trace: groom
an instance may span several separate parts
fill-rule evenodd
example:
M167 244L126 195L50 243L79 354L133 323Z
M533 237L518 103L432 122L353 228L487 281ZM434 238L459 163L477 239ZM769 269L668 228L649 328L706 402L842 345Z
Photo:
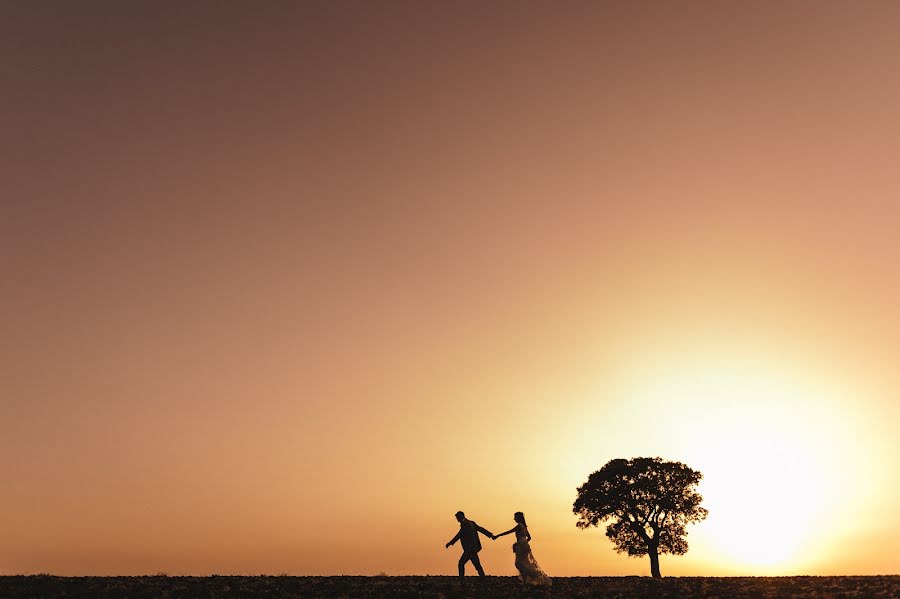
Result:
M458 563L458 567L459 577L464 577L464 568L467 561L471 561L478 573L480 577L486 576L479 560L478 553L482 547L478 534L479 532L493 539L496 538L492 533L481 527L474 522L465 518L465 514L459 510L455 515L460 524L460 531L444 546L447 548L456 543L457 539L461 541L463 553Z

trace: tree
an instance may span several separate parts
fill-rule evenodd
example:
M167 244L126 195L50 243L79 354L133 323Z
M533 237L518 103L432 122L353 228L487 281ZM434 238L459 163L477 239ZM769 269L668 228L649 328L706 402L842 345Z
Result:
M654 578L661 578L659 566L659 554L684 555L688 549L686 525L704 520L709 512L701 506L702 496L696 492L696 486L702 478L702 474L679 462L664 461L660 458L614 459L588 477L587 482L578 488L572 512L579 516L576 526L582 530L610 519L614 520L606 527L606 535L614 544L617 552L635 556L650 555L651 573Z

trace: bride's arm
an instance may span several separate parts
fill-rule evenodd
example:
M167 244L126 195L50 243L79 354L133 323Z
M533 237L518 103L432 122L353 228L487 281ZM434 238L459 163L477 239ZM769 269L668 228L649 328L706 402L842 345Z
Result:
M502 536L507 535L516 531L516 527L515 527L511 529L502 533L497 534L495 538L498 538Z

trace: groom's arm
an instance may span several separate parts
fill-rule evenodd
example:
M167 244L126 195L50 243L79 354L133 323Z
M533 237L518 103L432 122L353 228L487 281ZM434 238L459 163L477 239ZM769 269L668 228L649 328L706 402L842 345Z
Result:
M490 532L482 527L478 525L475 526L476 530L489 537L494 538L494 535Z
M460 531L445 545L448 547L454 544L458 541L460 537L461 531Z

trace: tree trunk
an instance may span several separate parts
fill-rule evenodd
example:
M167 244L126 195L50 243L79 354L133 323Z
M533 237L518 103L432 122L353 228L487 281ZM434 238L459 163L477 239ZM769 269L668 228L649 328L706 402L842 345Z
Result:
M651 573L652 577L657 579L662 577L661 576L659 564L659 558L658 551L656 546L649 546L648 551L651 563Z

